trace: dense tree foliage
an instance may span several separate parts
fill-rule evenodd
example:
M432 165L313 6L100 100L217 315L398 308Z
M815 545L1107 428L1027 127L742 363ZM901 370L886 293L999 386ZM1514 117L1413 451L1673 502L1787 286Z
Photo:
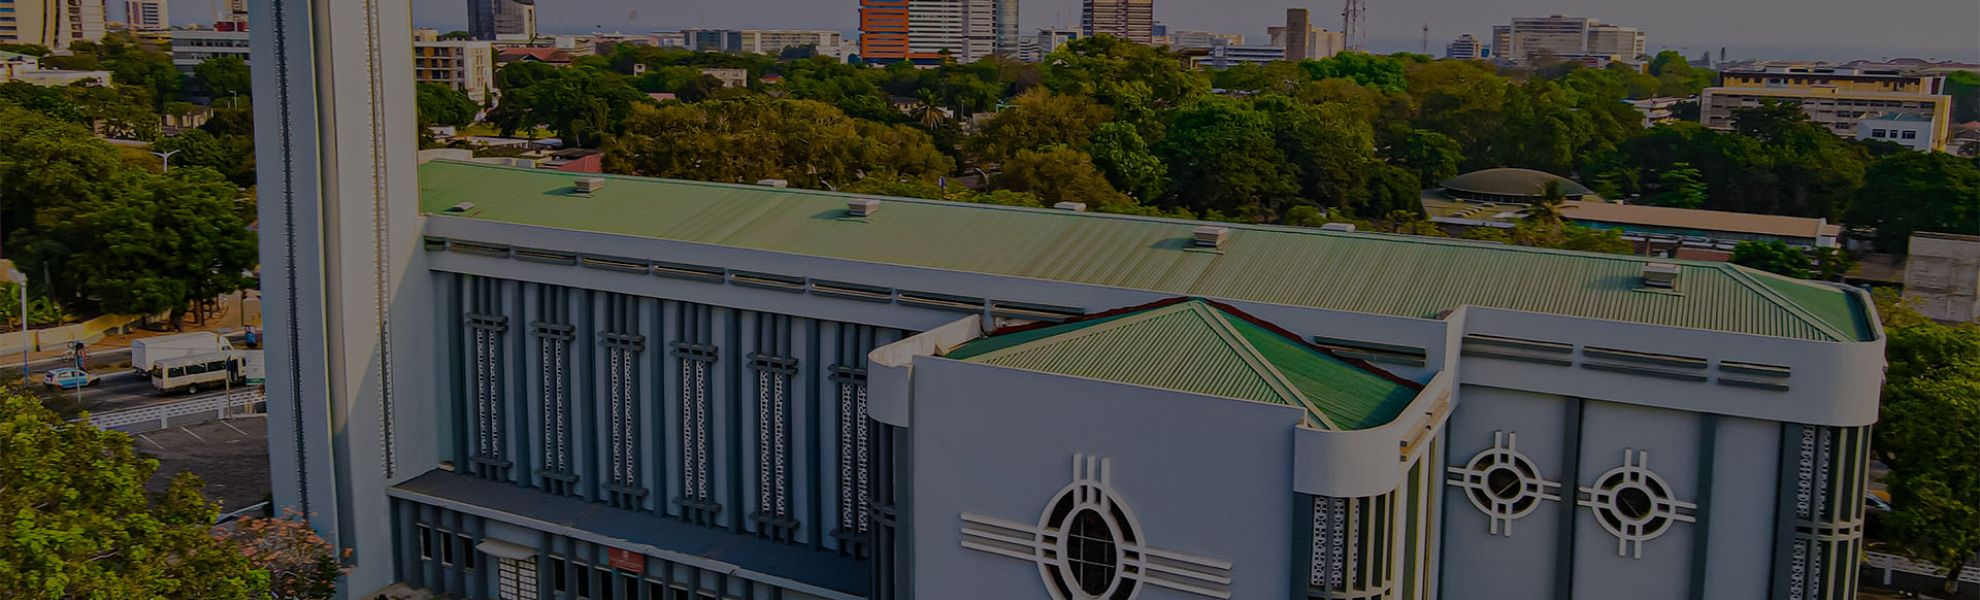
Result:
M625 132L605 144L607 169L653 176L749 183L765 179L783 179L802 187L823 188L867 178L931 180L954 170L954 164L936 149L927 134L901 125L887 125L851 119L829 104L815 101L792 101L753 97L693 104L635 105L625 123Z
M167 102L179 99L182 91L182 75L173 62L170 53L137 41L130 33L114 32L97 41L80 41L70 44L68 55L49 55L40 59L44 67L69 70L110 70L114 83L146 90L154 108L160 108Z
M1808 254L1777 239L1764 242L1756 241L1743 241L1735 246L1731 259L1733 263L1794 278L1808 278L1812 267Z
M243 59L233 56L221 56L203 61L194 67L195 81L217 102L224 100L231 104L240 98L251 95L250 74L249 66Z
M1957 574L1980 549L1980 325L1940 325L1921 316L1890 294L1880 294L1878 302L1886 336L1887 371L1878 426L1873 429L1875 457L1891 469L1883 481L1890 493L1893 512L1883 519L1887 535L1899 551L1946 569L1945 589L1950 593L1958 588Z
M4 535L0 533L0 587L16 598L167 598L248 599L268 597L269 575L233 546L209 533L219 507L200 496L201 480L188 472L176 475L164 495L148 496L144 486L158 468L157 460L137 455L127 434L99 429L85 422L71 422L46 409L31 395L0 393L0 513L8 516Z
M1946 76L1946 93L1952 97L1952 121L1959 123L1980 121L1980 73L1969 71L1954 71Z
M416 89L416 120L422 128L432 126L465 126L472 123L481 109L467 94L448 85L435 83L418 83Z
M1881 159L1869 167L1850 207L1847 223L1876 228L1875 243L1880 250L1902 253L1911 234L1917 230L1980 235L1980 166L1971 160L1940 153L1905 152Z

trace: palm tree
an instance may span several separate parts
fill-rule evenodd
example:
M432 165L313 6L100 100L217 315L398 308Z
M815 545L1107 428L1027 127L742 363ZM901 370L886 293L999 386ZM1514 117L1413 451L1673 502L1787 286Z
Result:
M1526 210L1525 220L1546 226L1551 229L1556 228L1563 222L1566 197L1559 180L1548 180L1541 187L1538 200Z

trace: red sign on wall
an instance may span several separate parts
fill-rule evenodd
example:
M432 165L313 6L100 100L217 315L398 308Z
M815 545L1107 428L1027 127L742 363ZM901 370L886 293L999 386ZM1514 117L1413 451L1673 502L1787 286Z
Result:
M610 547L608 555L610 566L618 570L641 574L645 572L646 555Z

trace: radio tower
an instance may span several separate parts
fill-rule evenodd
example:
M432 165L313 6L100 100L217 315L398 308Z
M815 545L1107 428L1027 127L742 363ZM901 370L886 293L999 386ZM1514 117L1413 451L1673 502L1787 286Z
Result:
M1421 47L1420 52L1425 55L1429 55L1430 31L1430 25L1426 22L1422 27Z
M1343 29L1346 45L1350 51L1365 52L1365 33L1364 29L1365 11L1365 0L1347 0L1343 13L1344 22Z

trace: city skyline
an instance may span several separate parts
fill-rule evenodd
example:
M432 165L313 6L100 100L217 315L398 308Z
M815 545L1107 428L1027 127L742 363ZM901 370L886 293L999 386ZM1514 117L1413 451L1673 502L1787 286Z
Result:
M1646 30L1650 49L1676 48L1693 55L1727 46L1734 57L1841 59L1907 56L1980 61L1980 44L1973 41L1970 24L1980 21L1980 6L1961 0L1914 0L1906 14L1942 16L1916 20L1869 20L1832 18L1855 6L1839 0L1814 0L1786 13L1757 0L1726 2L1688 0L1660 3L1599 2L1569 4L1528 0L1471 3L1442 0L1397 0L1370 5L1367 21L1371 51L1416 51L1426 19L1436 46L1467 33L1487 40L1492 25L1503 24L1516 16L1581 15ZM562 0L542 0L540 26L545 33L579 33L594 30L644 31L701 27L830 29L857 32L857 0L729 0L712 4L682 0L597 0L580 5ZM1266 27L1283 22L1285 8L1310 8L1315 26L1340 29L1340 1L1228 0L1213 3L1187 0L1157 0L1155 18L1173 29L1238 33L1263 40ZM1025 0L1021 21L1023 32L1054 26L1078 28L1081 0ZM457 0L425 0L414 4L414 21L421 26L466 29L464 6ZM175 24L210 22L213 0L176 0L170 13ZM1708 10L1722 18L1707 20L1694 18ZM110 10L122 18L121 2Z

